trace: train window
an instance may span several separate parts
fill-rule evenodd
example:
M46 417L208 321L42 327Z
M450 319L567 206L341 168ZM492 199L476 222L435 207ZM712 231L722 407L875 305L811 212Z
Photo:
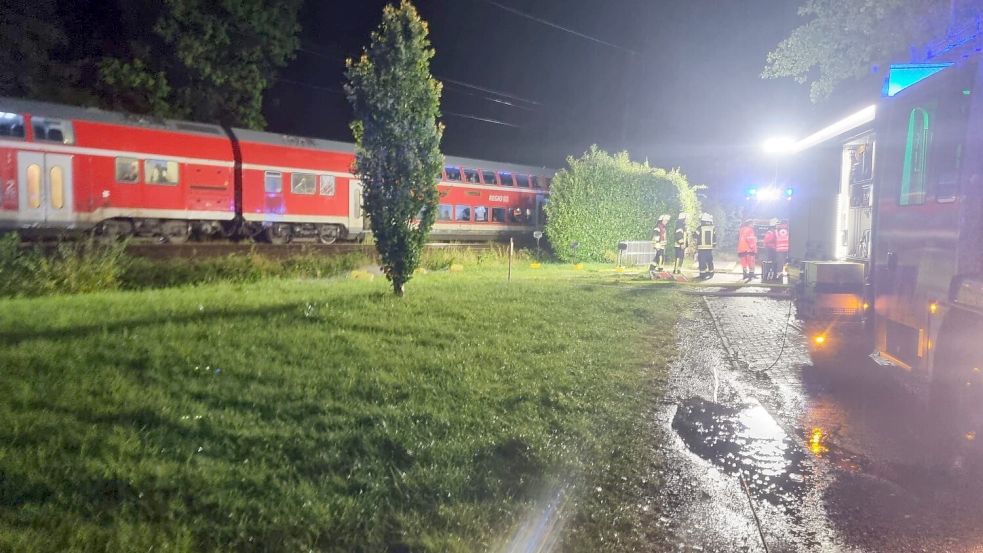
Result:
M448 181L461 181L461 172L459 168L453 167L445 167L445 171L446 177Z
M536 175L530 176L532 188L538 189L542 188L542 179L544 178Z
M506 208L492 208L491 219L492 223L506 223Z
M479 175L477 170L471 169L463 169L464 182L476 184L480 183L479 182Z
M41 205L41 167L37 164L30 164L26 170L27 180L28 204L32 209L38 209Z
M516 175L516 182L519 187L529 188L530 184L528 175L518 174L520 175Z
M931 141L931 116L930 112L920 107L916 107L911 112L909 116L902 177L899 200L899 205L903 206L923 204L925 199L926 167L926 159Z
M543 179L544 183L544 188L548 190L551 186L552 182L552 177L546 177Z
M312 174L298 173L291 174L291 192L295 194L312 195L316 193L316 176Z
M136 158L120 157L115 158L115 167L116 181L122 183L137 183L139 180L139 162Z
M482 180L484 184L489 185L497 185L497 180L496 173L493 171L482 171Z
M144 163L144 177L147 184L165 185L172 186L179 184L178 163L173 161L159 160L146 160Z
M336 192L336 180L334 176L330 175L321 175L320 180L320 194L323 196L334 196Z
M59 210L64 207L64 176L62 167L55 166L50 169L49 174L50 203L52 208Z
M475 208L475 222L488 222L488 208L483 206L479 206Z
M282 192L282 175L280 172L272 171L266 171L264 177L264 186L265 192L269 194Z
M21 115L12 113L0 112L0 136L20 138L24 138L25 134L24 129L24 117Z
M442 221L449 221L453 219L453 206L445 204L439 204L438 209L437 220Z
M72 123L69 121L39 117L32 117L32 126L35 140L55 142L65 144L75 144L74 135Z
M970 97L957 90L957 97L943 98L939 103L932 134L932 151L928 170L930 182L930 192L935 198L937 202L946 203L955 201L959 193L959 186L964 156L963 143L965 139L969 117Z
M510 173L503 172L499 174L500 185L509 186L513 186L514 184L513 175Z
M456 221L466 222L470 222L471 218L471 206L456 206L455 217Z

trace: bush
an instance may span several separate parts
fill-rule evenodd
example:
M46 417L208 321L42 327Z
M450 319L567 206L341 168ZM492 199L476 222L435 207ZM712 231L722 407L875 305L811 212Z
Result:
M546 233L558 258L563 261L605 261L607 252L615 251L619 240L649 240L658 217L669 213L674 221L681 210L687 212L692 223L698 219L700 208L696 190L678 170L668 171L632 162L626 152L611 155L594 146L579 159L568 158L569 168L559 171L551 185L549 201L546 206L547 222ZM570 247L573 241L578 243L576 250Z
M0 235L0 297L13 297L79 293L117 289L130 260L125 254L123 244L104 245L89 241L60 243L50 251L39 245L23 247L17 234Z

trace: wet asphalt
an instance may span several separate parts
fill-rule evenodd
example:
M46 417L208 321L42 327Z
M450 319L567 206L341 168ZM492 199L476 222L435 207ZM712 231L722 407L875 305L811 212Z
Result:
M655 551L783 552L787 551L906 552L983 552L983 455L976 440L959 433L958 416L933 400L923 384L898 371L876 366L860 353L814 365L788 299L744 294L739 296L711 295L694 298L693 307L682 316L676 328L681 356L671 365L667 392L655 415L656 432L660 435L658 513L652 524Z

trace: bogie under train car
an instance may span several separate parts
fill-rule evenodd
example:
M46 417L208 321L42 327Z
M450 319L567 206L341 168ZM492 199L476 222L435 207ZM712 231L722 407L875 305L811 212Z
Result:
M328 244L338 239L358 239L370 230L361 207L362 186L352 171L355 154L352 144L124 114L0 97L0 231L18 231L27 236L88 230L101 237L150 236L165 242L220 236L228 238L245 237L277 243L308 237ZM436 239L483 240L529 235L544 225L543 209L553 171L542 168L460 158L447 158L447 166L437 178L440 204L432 234Z

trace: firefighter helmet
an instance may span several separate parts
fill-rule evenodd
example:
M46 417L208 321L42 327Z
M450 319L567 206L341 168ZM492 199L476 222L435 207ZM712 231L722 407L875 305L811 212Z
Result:
M710 214L705 212L701 214L700 220L701 222L712 223L713 223L713 216Z
M658 219L659 222L666 223L670 220L670 216L667 214L662 214Z

